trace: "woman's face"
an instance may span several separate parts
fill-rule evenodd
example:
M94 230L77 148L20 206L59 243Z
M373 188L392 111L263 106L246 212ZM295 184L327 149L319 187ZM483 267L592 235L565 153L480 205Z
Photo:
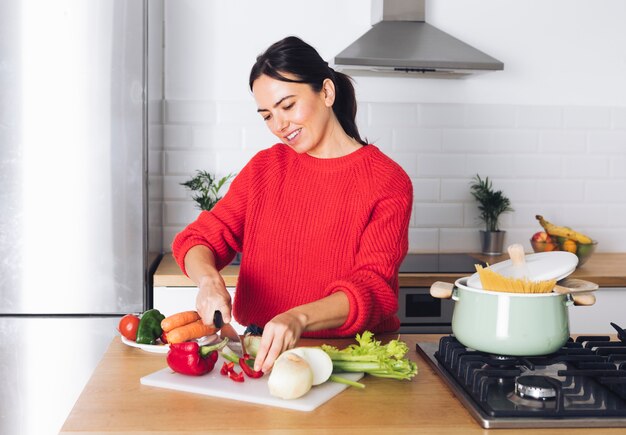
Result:
M309 84L288 82L275 79L266 75L262 75L254 81L252 90L256 101L259 113L272 133L298 153L307 153L314 156L322 156L328 149L336 122L332 109L334 101L334 86L331 80L327 79L319 93L314 91ZM285 77L293 79L291 75L285 74Z

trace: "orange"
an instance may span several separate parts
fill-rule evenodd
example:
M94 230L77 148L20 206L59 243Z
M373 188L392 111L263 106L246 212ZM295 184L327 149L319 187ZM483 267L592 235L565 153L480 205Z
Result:
M565 251L570 252L575 254L577 249L577 245L575 241L570 239L568 239L564 241L562 245L562 249Z

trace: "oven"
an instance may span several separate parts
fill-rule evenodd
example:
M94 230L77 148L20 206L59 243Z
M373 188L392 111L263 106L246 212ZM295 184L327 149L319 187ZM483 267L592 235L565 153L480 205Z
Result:
M450 299L440 299L430 296L430 287L399 287L398 315L401 324L399 332L404 333L451 333L451 324L454 301ZM408 254L401 265L399 274L429 274L446 273L472 275L475 271L475 264L486 265L468 254L454 253L445 254Z
M438 299L431 296L427 287L401 287L399 290L399 297L398 314L401 324L399 332L404 333L451 333L451 324L454 301L450 299Z

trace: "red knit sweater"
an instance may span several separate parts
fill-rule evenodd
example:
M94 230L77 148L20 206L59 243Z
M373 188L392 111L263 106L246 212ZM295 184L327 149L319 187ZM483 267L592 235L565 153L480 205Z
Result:
M299 154L284 144L277 144L269 149L259 152L242 170L233 181L227 193L210 212L203 211L196 220L177 235L173 243L173 255L184 272L184 256L190 248L198 244L208 246L215 256L219 270L232 260L236 252L243 252L232 314L239 323L263 326L276 315L293 307L320 299L338 291L343 291L349 299L350 311L345 323L336 329L304 333L310 337L331 337L350 336L367 329L378 333L398 330L398 268L408 249L408 228L412 206L412 184L406 173L374 145L367 145L341 158L320 159L304 154Z

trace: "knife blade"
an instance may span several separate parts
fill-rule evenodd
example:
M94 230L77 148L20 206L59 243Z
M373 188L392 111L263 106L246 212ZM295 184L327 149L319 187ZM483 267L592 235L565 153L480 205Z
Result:
M220 311L215 311L214 316L213 322L215 327L219 329L221 338L228 338L229 340L228 347L240 356L243 356L242 343L239 335L232 325L223 322L222 315Z

